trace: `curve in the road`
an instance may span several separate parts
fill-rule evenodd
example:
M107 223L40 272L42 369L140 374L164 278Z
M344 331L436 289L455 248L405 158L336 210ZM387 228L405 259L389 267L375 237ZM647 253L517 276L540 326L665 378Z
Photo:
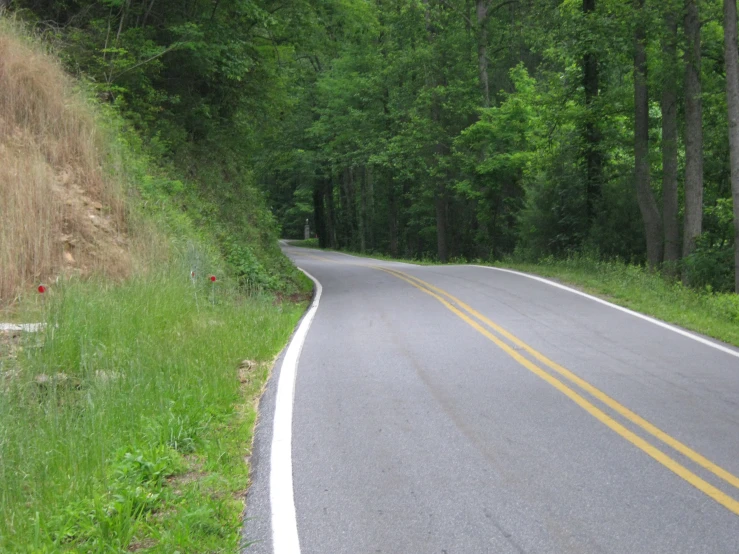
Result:
M536 359L558 373L590 394L633 423L637 425L656 438L735 487L739 488L739 478L709 460L618 402L600 390L562 366L553 361L512 334L449 293L430 284L420 279L401 272L396 272L404 277L412 279L421 285L446 297L459 306L465 311L494 330L517 346L523 349ZM385 270L392 273L394 270Z
M301 323L259 411L266 415L256 436L255 457L271 459L270 466L257 464L247 510L245 535L253 540L255 554L462 552L692 552L739 552L739 477L732 423L739 403L738 350L549 280L514 271L484 266L427 267L295 248L288 254L322 281L326 291L316 314L318 296Z
M703 479L622 425L572 389L520 354L495 335L457 308L451 302L455 303L471 315L495 330L513 343L588 392L622 415L654 436L734 486L739 488L739 478L718 466L631 411L582 379L537 351L454 296L420 279L397 270L386 268L377 268L403 280L436 299L449 310L495 344L521 365L560 391L593 416L625 439L708 496L735 514L739 515L739 502ZM445 300L442 295L452 301Z

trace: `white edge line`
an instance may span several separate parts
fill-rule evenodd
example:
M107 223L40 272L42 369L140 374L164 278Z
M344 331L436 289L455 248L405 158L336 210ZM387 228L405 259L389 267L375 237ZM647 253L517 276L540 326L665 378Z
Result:
M294 500L291 445L293 404L298 361L307 334L319 304L323 286L312 275L301 269L302 272L314 282L316 289L312 303L299 325L289 344L281 366L276 395L270 463L270 501L273 550L274 554L300 554L300 549Z
M547 279L518 271L490 266L471 264L472 266L487 269L504 272L524 277L541 282L586 298L654 324L660 327L667 329L685 337L714 348L732 356L739 358L739 351L730 348L659 320L621 306L612 303L597 297Z

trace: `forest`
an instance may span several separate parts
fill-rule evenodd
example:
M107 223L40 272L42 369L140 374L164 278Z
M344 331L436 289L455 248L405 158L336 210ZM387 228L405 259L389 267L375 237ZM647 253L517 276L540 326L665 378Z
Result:
M266 204L287 238L301 238L306 219L322 247L440 261L517 259L529 261L578 255L645 265L687 285L718 291L739 290L739 64L736 0L636 0L629 2L605 0L3 0L60 48L68 68L86 77L99 99L117 106L160 159L195 181L225 208L220 217L229 217L246 195Z

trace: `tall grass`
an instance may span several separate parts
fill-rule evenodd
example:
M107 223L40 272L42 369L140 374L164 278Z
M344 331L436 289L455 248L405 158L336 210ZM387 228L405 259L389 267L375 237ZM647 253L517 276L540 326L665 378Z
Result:
M270 298L243 298L226 282L218 281L214 304L211 281L199 280L193 285L186 267L131 279L122 284L69 282L58 288L49 308L47 329L41 337L30 336L19 361L20 373L5 382L0 397L0 551L119 551L127 549L137 535L146 534L144 528L168 509L162 489L167 478L181 470L184 457L204 451L216 452L211 458L218 458L221 436L212 432L231 418L241 399L237 369L242 359L270 360L284 344L299 316L300 307L293 304L276 306ZM173 552L190 533L157 538L157 551ZM247 435L236 439L242 446L248 439Z
M125 273L125 250L115 246L117 237L100 242L101 233L90 216L90 204L100 202L99 222L104 222L107 234L117 235L125 223L125 203L121 178L105 172L110 154L110 138L104 137L93 110L82 94L75 92L74 82L62 69L55 58L30 43L18 26L0 12L0 161L0 300L11 298L24 284L48 279L59 274L63 264L85 272L104 270L114 274Z
M238 550L241 502L235 493L246 488L246 455L256 414L254 402L268 374L269 361L285 343L303 308L296 303L276 303L264 290L294 292L305 288L307 281L272 247L264 267L250 253L255 234L270 247L272 227L260 219L246 235L212 222L220 213L190 184L186 186L154 163L139 137L110 109L111 123L95 114L107 111L80 94L54 58L30 43L26 33L0 15L0 307L33 283L54 279L45 306L38 299L14 304L20 318L34 317L42 305L47 324L45 332L27 337L19 356L0 365L0 552L201 552ZM220 277L214 286L206 277L213 272Z

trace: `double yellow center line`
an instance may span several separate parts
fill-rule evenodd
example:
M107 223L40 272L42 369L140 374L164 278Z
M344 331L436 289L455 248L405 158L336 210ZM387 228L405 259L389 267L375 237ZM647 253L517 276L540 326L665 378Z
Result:
M533 360L547 367L562 378L575 385L644 431L732 486L739 488L739 478L717 465L644 419L589 383L545 356L512 334L452 295L418 278L394 269L373 266L408 283L434 298L462 320L491 341L518 363L562 393L598 420L671 471L735 514L739 515L739 502L702 478L627 428L568 385L513 348L511 344L526 352Z

